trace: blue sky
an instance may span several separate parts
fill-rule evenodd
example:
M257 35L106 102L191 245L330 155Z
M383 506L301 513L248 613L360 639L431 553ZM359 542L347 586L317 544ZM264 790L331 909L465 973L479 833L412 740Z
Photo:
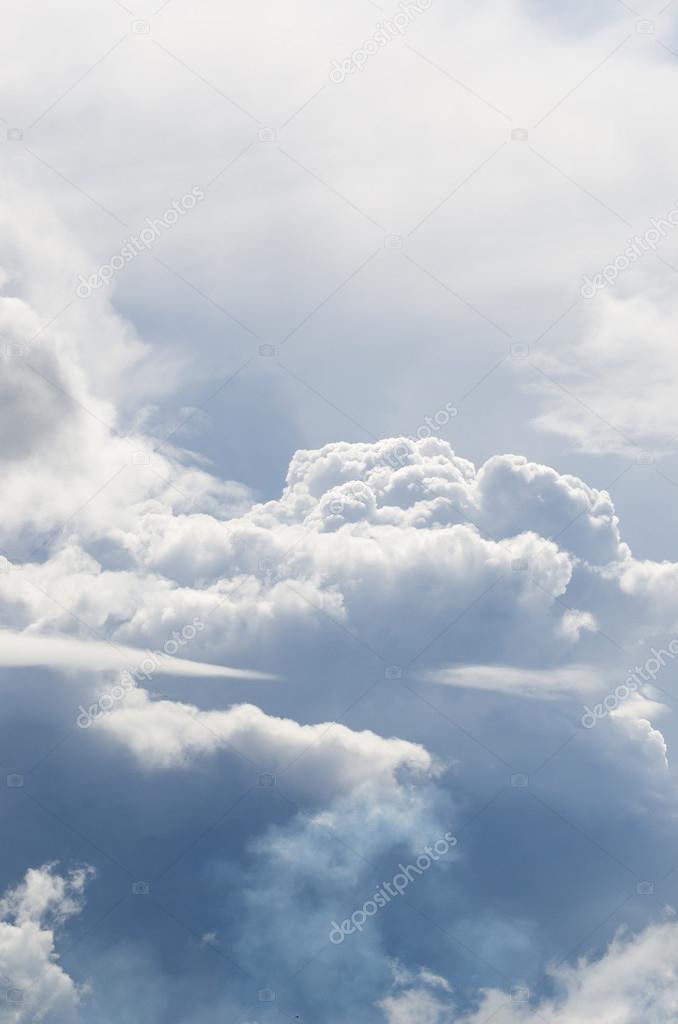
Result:
M475 4L289 1L235 6L180 0L69 0L15 11L2 39L0 333L3 497L0 521L0 802L6 839L0 853L0 1023L82 1024L324 1021L328 1024L575 1024L673 1021L678 991L676 729L678 631L675 279L678 269L678 194L674 180L678 45L675 3L611 0L595 5L506 0Z

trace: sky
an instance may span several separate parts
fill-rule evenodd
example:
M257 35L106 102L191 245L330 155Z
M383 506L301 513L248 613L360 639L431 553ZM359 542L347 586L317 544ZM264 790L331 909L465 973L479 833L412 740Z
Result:
M214 0L68 0L9 8L0 43L0 468L0 686L0 1024L349 1024L670 1024L678 1007L678 538L677 296L678 3L649 0L447 2L440 0L218 3Z

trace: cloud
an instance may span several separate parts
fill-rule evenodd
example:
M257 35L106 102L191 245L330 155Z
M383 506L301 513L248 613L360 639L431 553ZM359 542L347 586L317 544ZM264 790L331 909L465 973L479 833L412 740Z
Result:
M475 659L482 615L496 622L490 646L498 661L514 659L529 635L533 660L547 658L550 650L569 652L587 633L596 633L598 616L619 589L615 580L632 564L609 495L516 456L494 457L478 470L438 438L413 442L398 438L368 445L338 443L294 456L282 496L229 518L142 506L133 529L122 509L122 527L109 519L98 539L91 526L77 527L44 563L28 563L0 577L0 597L11 605L17 624L67 631L75 628L67 609L120 644L160 644L171 625L199 616L207 624L198 646L205 660L265 661L269 671L280 671L290 655L290 636L315 649L327 624L361 639L390 663L400 664L415 656L438 631L462 615L467 621L465 649L455 653L459 661ZM572 586L578 591L574 608L563 599ZM445 658L445 640L436 660ZM117 568L124 554L128 568ZM604 584L598 566L607 572Z
M624 294L600 294L593 300L595 305L583 326L582 337L538 356L536 364L544 374L539 385L544 407L535 422L540 428L567 437L581 450L599 454L614 453L637 458L647 453L659 457L669 455L671 442L678 432L678 419L673 398L678 380L678 367L674 355L672 326L675 320L676 306L673 294L628 291Z
M222 380L253 358L232 389L229 408L215 401L204 412L214 430L199 439L226 459L222 438L239 417L248 424L238 445L260 458L240 461L270 491L276 471L265 454L282 436L289 447L318 447L339 431L350 437L406 433L441 406L460 399L503 359L508 364L493 377L507 393L515 385L507 371L512 340L535 340L576 300L581 275L605 264L635 229L623 221L666 212L673 200L674 143L662 128L675 114L675 63L656 38L670 48L676 11L652 12L655 33L643 36L632 13L611 2L582 22L584 4L560 13L541 3L501 0L455 15L435 4L407 33L340 87L329 83L331 60L351 53L376 31L368 12L333 3L322 14L307 0L298 0L264 31L250 11L239 12L230 37L219 35L227 65L217 62L203 24L219 25L219 4L205 3L205 23L188 22L182 9L168 4L141 37L122 8L94 22L84 0L67 0L62 21L35 28L23 14L14 27L7 64L3 68L5 91L18 98L7 118L26 126L27 159L7 176L27 181L28 198L13 181L5 231L9 284L37 310L42 326L73 297L78 275L90 273L188 188L212 182L205 203L162 239L157 253L143 255L117 276L109 291L75 303L57 324L78 327L79 354L108 397L157 399L174 421L176 405L197 405L195 384L207 395L216 371ZM447 434L477 458L509 431L511 447L517 447L515 418L496 416L489 377ZM249 330L276 343L294 332L272 361L260 360ZM62 62L46 83L40 77L58 32L64 32ZM670 295L673 273L649 256L646 275ZM130 60L165 88L139 90L127 72ZM648 118L638 83L662 98L661 116ZM136 324L123 344L108 298ZM250 400L264 390L274 405L249 416ZM403 251L385 251L384 238L392 233L408 239ZM607 136L600 153L600 128L617 118L626 129ZM69 223L70 245L54 229L55 214ZM511 142L512 128L529 128L528 144ZM94 78L80 78L97 56L103 57ZM259 128L271 125L276 141L260 142ZM202 358L187 359L184 341L190 321L191 350ZM181 139L168 131L178 118L185 126ZM535 201L549 212L545 219L532 216ZM409 359L413 336L423 357ZM472 344L449 344L449 338L471 338ZM134 163L134 188L124 173ZM368 323L371 345L362 341Z
M55 946L57 932L69 918L80 913L83 905L84 889L94 874L90 867L77 868L65 876L57 873L55 864L47 864L37 869L29 869L20 885L7 891L0 901L0 1020L7 1024L27 1024L36 1020L59 1024L77 1021L80 991L73 981L58 964Z
M536 699L550 699L569 694L583 695L598 691L601 686L601 678L590 666L572 666L562 669L533 669L494 665L460 665L434 670L423 677L440 685L491 691Z
M242 927L235 938L239 958L248 966L266 963L272 989L280 985L292 1005L303 1000L311 1014L337 1014L332 1008L341 1005L343 1013L364 1014L375 993L389 985L389 959L396 951L413 953L418 943L417 927L394 929L392 915L413 905L430 909L430 902L449 884L457 866L453 850L433 861L427 855L428 869L399 874L442 837L452 829L452 809L432 786L421 785L385 789L369 782L351 794L338 796L319 812L302 813L286 825L269 828L253 845L242 879ZM408 890L367 917L364 927L349 934L340 946L330 940L334 923L343 921L369 901L385 879ZM310 990L303 972L309 961L313 962L315 983ZM291 930L298 938L294 944L284 942Z
M37 666L95 671L112 670L127 670L140 664L150 657L153 664L153 672L162 675L180 675L190 677L206 677L215 676L256 680L274 678L268 674L193 661L170 656L161 652L150 652L101 641L89 641L66 636L43 636L33 633L18 633L0 629L0 666Z
M399 991L380 1002L388 1024L412 1024L423 1019L429 1024L441 1024L450 1020L457 1024L481 1024L489 1019L501 1024L526 1024L537 1016L555 1024L580 1024L609 1019L618 1024L633 1024L640 1019L667 1024L673 1019L678 991L678 971L674 962L678 945L678 926L671 921L649 927L635 936L619 934L598 960L580 959L575 965L552 968L548 973L557 995L542 999L531 998L528 989L517 986L511 992L491 991L485 993L477 1010L468 1014L455 1011L453 997L441 997L432 984L403 984Z
M533 973L533 1004L554 1020L665 1015L674 974L657 942L674 953L671 925L641 930L658 913L651 901L623 905L638 934L543 986L544 964L587 934L609 940L611 913L647 866L675 856L674 724L659 691L625 705L587 734L578 728L582 695L594 703L678 623L678 567L635 557L607 490L587 485L587 455L661 448L675 432L672 244L588 304L579 295L581 276L607 263L642 219L675 200L675 7L644 27L621 3L553 10L526 0L494 0L456 12L438 4L340 87L329 81L330 64L375 35L371 6L293 0L265 18L243 4L224 27L222 4L205 0L197 17L185 5L138 2L139 27L121 5L64 0L57 16L19 9L7 29L0 77L11 100L3 115L25 138L4 143L0 321L0 429L4 429L0 594L4 643L2 756L26 784L1 794L11 842L0 865L7 880L72 850L100 859L106 916L66 976L55 959L54 920L81 906L83 881L46 866L5 897L4 936L39 945L35 975L55 984L54 1024L76 1015L78 990L91 974L94 990L80 1015L97 1021L259 1019L259 989L274 988L280 1013L324 1021L475 1022L479 1004L521 1024L527 1012L495 979ZM453 863L412 887L412 903L387 908L355 944L327 945L328 921L362 904L402 857L457 820L469 826ZM163 659L173 698L136 689L88 729L72 729L76 706L105 686L101 673L128 667L197 616L205 624L184 659ZM207 199L86 300L75 289L144 225L197 185ZM115 861L153 874L153 902L119 901ZM244 702L265 673L282 675L286 686L256 687L260 708ZM252 972L235 981L221 954L224 948ZM214 674L232 679L228 689L200 683ZM509 785L514 770L529 774L529 787ZM525 365L541 382L537 389L516 372Z
M385 739L370 731L356 732L343 725L331 722L309 725L267 715L254 705L237 705L225 711L201 711L197 707L167 700L152 701L146 691L138 689L127 696L125 704L100 720L101 728L131 750L146 768L161 769L193 764L198 758L213 755L221 750L241 751L254 764L269 772L284 770L302 792L334 793L348 791L369 780L384 786L393 785L401 772L424 776L434 773L434 763L429 753L419 745L394 738Z
M207 511L223 515L242 507L250 496L246 487L216 479L195 459L189 460L168 441L163 451L132 422L123 423L120 406L120 376L126 371L140 373L147 351L129 324L117 316L106 301L98 303L98 318L66 308L66 316L47 318L25 298L0 295L0 364L2 368L2 414L7 441L0 455L8 493L0 525L0 542L7 553L41 553L76 529L81 536L98 536L103 519L109 519L113 530L131 536L143 531L143 518L176 510ZM88 343L95 325L100 343L107 348L108 377L91 364ZM73 241L62 232L59 242L69 251ZM146 401L150 392L140 386ZM137 417L143 422L142 410L136 409Z

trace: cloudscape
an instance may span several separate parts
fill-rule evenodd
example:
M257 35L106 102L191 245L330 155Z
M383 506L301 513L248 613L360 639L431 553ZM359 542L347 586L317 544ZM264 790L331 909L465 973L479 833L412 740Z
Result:
M0 228L0 609L0 1024L529 1024L672 1024L678 1008L678 446L677 408L678 156L678 4L673 0L488 0L484 3L431 0L250 0L64 0L7 7L0 47Z

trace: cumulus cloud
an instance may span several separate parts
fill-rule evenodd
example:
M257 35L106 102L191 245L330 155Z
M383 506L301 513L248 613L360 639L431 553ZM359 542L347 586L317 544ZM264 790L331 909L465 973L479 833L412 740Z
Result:
M431 755L419 745L395 738L385 739L369 731L356 732L338 723L307 725L267 715L254 705L237 705L226 711L201 711L196 707L167 700L151 701L146 691L137 689L126 698L125 705L101 719L101 728L131 749L145 767L156 769L194 763L196 759L224 750L242 751L248 759L269 771L284 769L301 791L327 794L348 791L368 780L384 785L395 784L399 773L429 775L435 770Z
M500 1024L523 1024L538 1017L556 1024L588 1024L595 1021L613 1020L618 1024L633 1024L640 1019L659 1024L668 1024L673 1019L678 995L678 971L674 962L678 945L678 928L674 922L668 921L651 927L634 936L619 934L598 960L581 959L574 965L552 969L548 974L557 994L547 999L532 999L527 988L516 986L511 992L491 991L485 993L477 1010L469 1014L456 1011L453 995L441 994L434 983L422 984L420 979L406 979L397 992L380 1002L388 1024L410 1024L423 1020L430 1024L453 1021L457 1024L481 1024L490 1019Z
M313 973L316 997L299 981L277 981L332 945L327 937L332 919L342 919L373 894L375 867L383 879L393 875L403 855L442 835L457 815L450 809L457 795L442 767L457 767L448 734L415 743L401 712L391 716L390 700L370 711L374 729L317 715L347 665L353 676L356 636L377 650L403 653L423 648L422 636L443 639L418 664L438 684L427 696L455 719L453 700L464 689L469 734L492 753L515 729L519 741L535 727L525 697L549 697L560 714L606 690L613 674L606 654L594 645L620 615L635 643L659 627L646 596L661 579L667 589L657 603L668 622L674 603L670 567L636 562L623 540L612 500L578 479L514 456L495 457L478 469L442 441L400 439L298 452L280 497L224 519L204 512L196 519L166 510L144 518L144 531L129 544L127 568L76 531L44 561L11 566L0 575L0 598L27 635L70 628L81 652L86 622L117 643L159 645L179 625L199 615L206 627L192 643L191 659L274 668L292 683L295 698L286 714L263 710L246 703L212 710L200 708L200 700L157 698L139 687L106 714L98 717L86 737L164 795L169 779L175 789L197 774L231 790L242 781L236 765L276 776L282 794L288 786L295 813L262 828L254 809L243 810L248 855L213 852L210 870L237 894L199 931L225 941L239 963L261 963L274 975L271 985L287 985L295 1000L323 1015L352 978L355 1009L379 999L397 1022L414 1013L443 1020L452 1003L445 988L421 977L393 992L388 969L394 954L411 966L427 954L418 930L404 927L402 915L412 909L393 907L333 964L325 951ZM572 793L548 792L547 801L593 836L602 821L616 836L618 803L600 811L615 778L632 805L650 785L657 806L670 807L669 731L653 724L663 708L642 700L598 724L571 782ZM474 916L455 880L472 877L471 859L461 845L453 864L443 872L447 905L481 963L534 957L533 923L518 918L513 904ZM435 913L443 875L422 878L417 905L426 916ZM328 656L323 627L329 618L338 629L341 658L337 667ZM507 786L493 771L464 782L462 804L476 786ZM564 741L550 719L541 728L547 757ZM495 700L522 697L498 729ZM303 938L291 949L283 938L304 913ZM341 684L360 695L368 683L351 678ZM446 636L444 629L460 615L465 627ZM379 679L394 693L399 689L379 665ZM188 809L176 807L178 822L188 819Z
M605 585L614 596L615 578L633 570L628 548L620 539L617 518L609 496L574 478L514 456L495 457L478 470L441 439L416 441L394 440L365 445L331 444L316 452L301 452L292 460L283 496L227 519L146 508L134 528L108 523L101 538L124 552L130 568L108 567L88 534L75 533L46 562L26 564L0 577L0 595L12 606L19 625L33 623L65 631L73 628L67 607L92 627L104 630L115 619L110 638L124 644L159 642L170 623L200 615L207 623L199 651L221 657L284 659L291 632L313 645L320 625L329 620L363 640L392 661L416 655L428 637L463 614L472 624L480 614L496 609L492 646L498 661L515 659L528 642L535 660L554 648L566 652L597 628L599 592ZM574 585L589 607L561 600ZM466 631L466 661L476 656L473 629Z
M27 785L2 797L37 865L91 836L127 864L192 851L190 867L153 892L196 926L177 935L151 923L131 954L122 941L97 977L96 1020L255 1018L261 1009L256 986L276 987L280 1012L317 1019L480 1024L482 1010L521 1024L528 1010L492 988L488 975L529 962L538 976L547 956L608 918L637 868L662 846L675 852L672 718L659 692L630 701L588 733L575 732L581 704L623 680L630 659L678 624L678 567L633 557L608 491L588 485L585 452L624 454L667 444L674 430L671 242L590 303L578 300L579 280L620 251L636 219L674 197L675 7L644 25L622 4L545 9L529 0L495 0L457 12L437 4L340 86L328 80L331 59L350 54L375 32L375 7L294 0L266 18L242 4L224 29L222 4L205 0L197 17L182 4L124 6L64 0L58 16L19 9L7 30L0 72L6 95L0 285L0 429L4 433L0 584L6 690L2 741ZM662 1018L672 998L673 925L656 926L551 980L531 1001L550 1020ZM80 908L85 878L47 866L2 902L5 942L27 944L34 975L53 991L55 1024L76 1014L79 988L54 959L57 922ZM420 880L416 907L391 907L353 946L328 947L328 921L362 903L399 860L460 814L474 826L451 867ZM185 659L163 660L161 669L193 677L190 702L135 689L89 730L73 730L74 704L101 688L103 676L197 617L206 624ZM86 300L75 288L146 222L196 185L206 201ZM295 803L270 811L283 789L254 787L271 805L244 804L207 849L200 844L221 800L238 796L238 762L288 779ZM200 675L246 675L283 675L287 685L260 689L262 709L200 684ZM195 966L194 954L215 955L223 937L253 973L242 988ZM438 911L443 925L480 952L469 971L430 929ZM514 367L542 369L540 388L525 386L516 416ZM43 804L59 817L52 831L25 825ZM60 686L22 665L69 671ZM531 786L508 787L509 774L525 767Z
M128 416L123 418L119 392L122 373L140 370L147 352L130 325L116 315L106 301L98 303L98 318L70 312L72 303L67 304L64 317L50 315L27 299L14 294L0 297L0 364L2 368L2 414L6 441L0 454L7 489L0 529L0 541L7 552L47 552L56 538L64 539L75 528L81 536L98 536L102 520L109 519L114 532L141 533L144 516L176 511L208 511L222 515L244 507L250 493L245 487L212 477L200 464L168 444L163 452L158 451L158 441L147 437ZM97 374L88 346L94 328L109 355L108 374ZM72 246L72 240L64 233L58 240L68 251ZM149 390L140 385L139 401L150 400ZM32 300L45 302L44 295Z
M90 867L77 868L65 875L59 874L52 863L37 869L29 869L21 883L5 893L0 902L0 1020L9 1024L27 1024L34 1021L44 1021L53 1024L65 1024L78 1020L79 988L59 965L55 947L57 932L68 919L82 911L85 887L94 874Z

